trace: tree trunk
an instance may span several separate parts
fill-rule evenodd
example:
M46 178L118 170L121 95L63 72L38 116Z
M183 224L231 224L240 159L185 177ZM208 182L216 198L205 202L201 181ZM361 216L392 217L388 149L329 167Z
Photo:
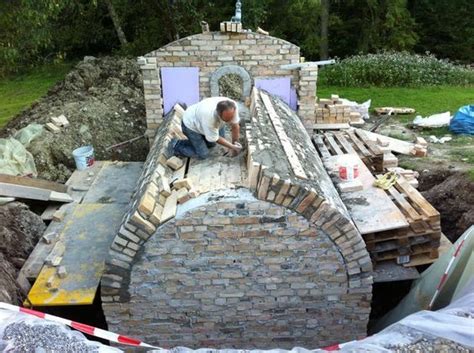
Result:
M109 14L113 22L115 30L122 47L126 45L128 42L122 29L119 18L112 3L112 0L104 0L107 6Z
M330 0L321 0L321 22L320 45L320 59L323 60L328 59L329 56L328 51L328 32L329 18L329 14Z

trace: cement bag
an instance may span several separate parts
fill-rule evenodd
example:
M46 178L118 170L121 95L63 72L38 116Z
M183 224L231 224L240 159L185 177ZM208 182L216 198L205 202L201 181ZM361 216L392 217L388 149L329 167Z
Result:
M32 154L26 150L22 143L11 137L6 139L0 139L0 174L19 175L23 176L27 175L35 177L38 175Z
M32 123L25 127L20 130L12 136L26 147L24 148L28 148L31 142L32 141L38 137L43 133L43 125L35 123Z
M26 314L0 309L0 352L60 352L69 353L84 352L113 353L122 352L121 350L107 346L95 341L90 341L80 332L71 330L66 326L61 324L40 319Z
M467 105L460 108L456 113L450 123L450 127L449 128L453 133L458 134L467 134L474 135L474 105Z
M370 99L365 102L360 104L354 101L351 101L346 99L340 98L340 100L344 106L345 105L350 106L352 112L356 112L360 113L362 118L365 119L369 119L369 109L371 105L371 99Z

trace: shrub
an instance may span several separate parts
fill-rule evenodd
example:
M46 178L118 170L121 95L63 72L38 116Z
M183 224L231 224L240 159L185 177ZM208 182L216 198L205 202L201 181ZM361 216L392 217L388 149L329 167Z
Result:
M407 52L384 52L376 54L355 55L342 60L338 60L334 65L325 66L321 69L320 76L321 83L330 85L343 86L394 86L413 87L435 85L474 85L474 69L454 64L446 60L437 59L434 55L430 54L425 55L411 54Z

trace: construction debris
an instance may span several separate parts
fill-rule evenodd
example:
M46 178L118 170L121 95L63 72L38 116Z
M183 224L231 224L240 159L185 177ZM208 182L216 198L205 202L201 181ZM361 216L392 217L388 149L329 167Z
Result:
M374 108L374 111L379 115L402 115L413 114L416 112L415 109L404 107L377 107L379 108Z

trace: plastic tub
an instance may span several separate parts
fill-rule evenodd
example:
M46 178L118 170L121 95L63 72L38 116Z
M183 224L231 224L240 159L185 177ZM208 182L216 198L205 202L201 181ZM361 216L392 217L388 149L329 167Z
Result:
M349 154L348 156L344 156L344 158L341 158L338 164L339 164L339 178L344 181L352 181L359 177L359 165L356 159L352 158Z
M78 170L82 170L86 169L90 167L94 164L95 161L94 156L94 150L92 146L83 146L74 150L72 153L75 161L76 167Z

